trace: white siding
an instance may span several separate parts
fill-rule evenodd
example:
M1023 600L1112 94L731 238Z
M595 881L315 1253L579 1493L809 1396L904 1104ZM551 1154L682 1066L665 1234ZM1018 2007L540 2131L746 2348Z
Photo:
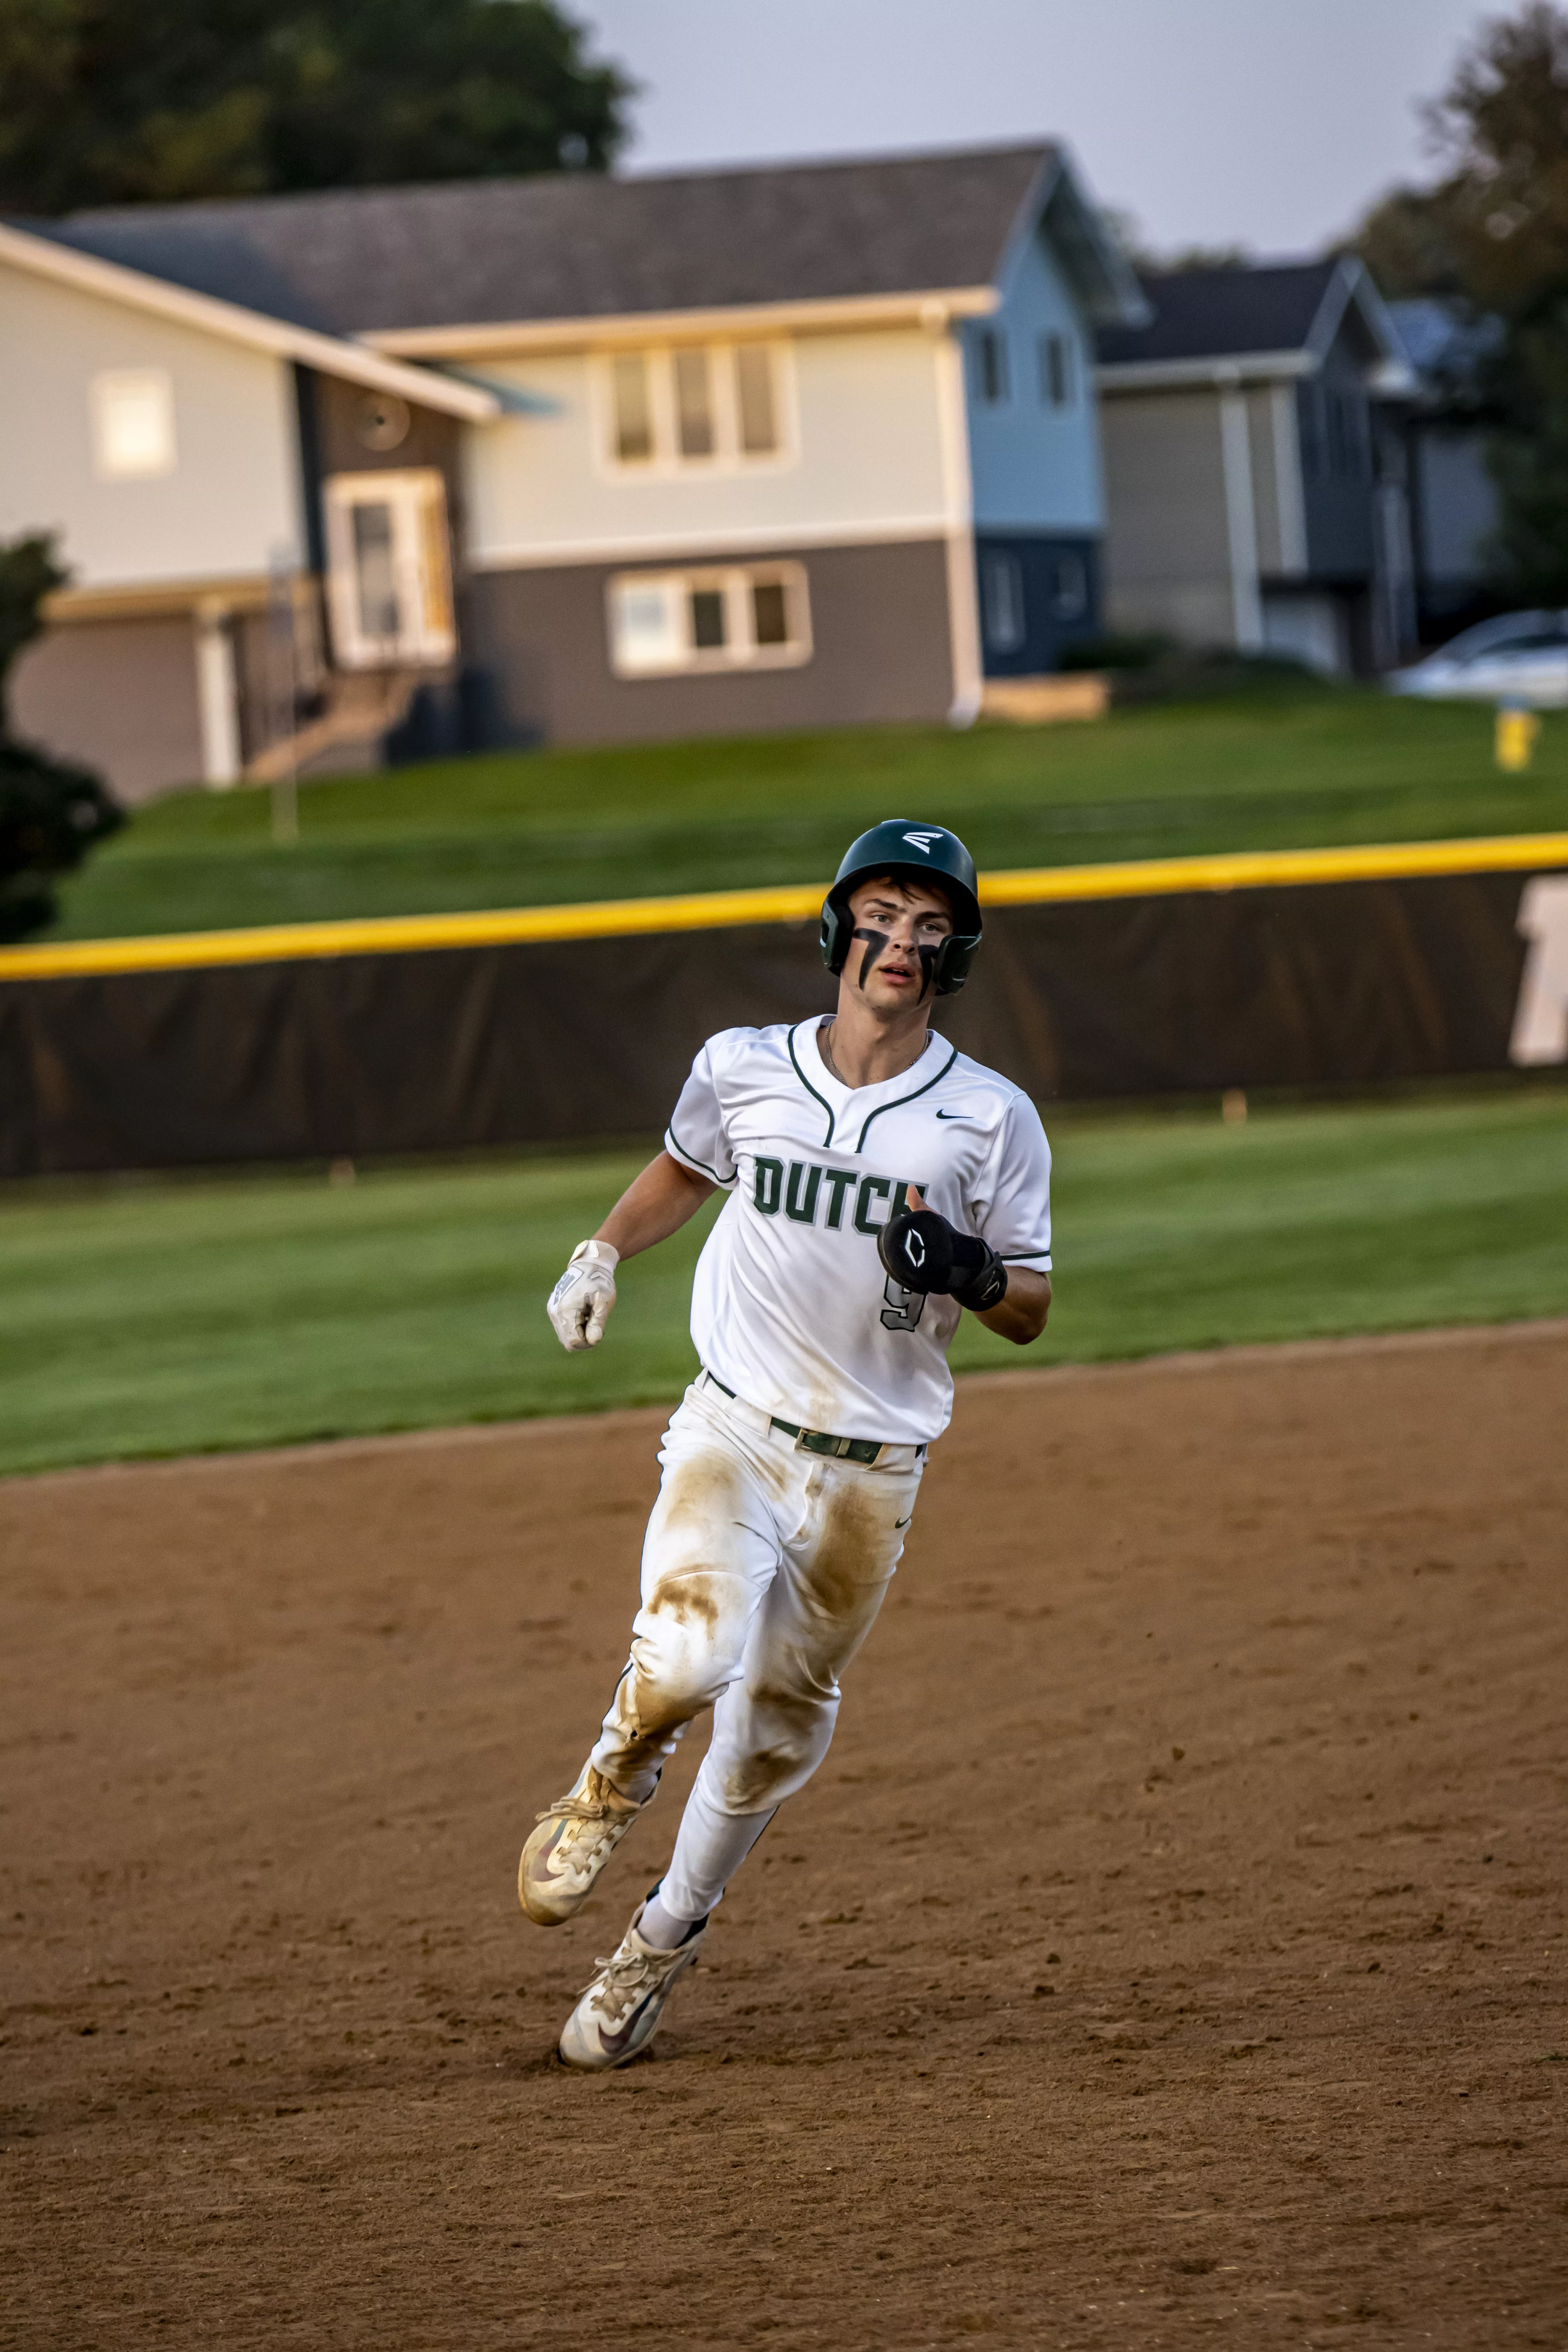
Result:
M976 528L1002 530L1098 533L1104 523L1093 351L1072 295L1042 236L1026 241L1006 271L999 312L966 331L969 425ZM1073 348L1074 400L1066 408L1054 408L1042 399L1039 373L1039 339L1053 332L1068 338ZM1010 394L996 404L976 398L975 342L987 329L1006 337Z
M593 358L585 352L525 362L475 361L479 372L550 405L552 413L510 416L468 436L469 551L477 564L495 566L636 554L940 535L945 516L934 339L911 330L801 337L789 349L785 406L791 445L781 457L709 470L698 465L647 475L609 465Z
M0 268L0 536L41 529L58 530L77 587L124 586L208 581L265 573L275 550L299 562L300 528L291 373L284 362L102 298L46 282L13 267ZM166 373L173 388L175 461L172 470L143 478L100 479L93 460L91 385L104 373L143 370Z

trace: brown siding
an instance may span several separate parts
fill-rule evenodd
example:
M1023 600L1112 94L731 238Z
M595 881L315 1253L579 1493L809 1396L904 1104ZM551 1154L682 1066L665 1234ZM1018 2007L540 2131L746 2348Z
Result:
M384 452L366 447L359 425L367 407L379 397L346 382L317 374L313 391L318 459L323 479L336 474L437 467L444 477L455 554L463 545L462 516L461 424L452 416L412 406L407 435L396 447Z
M469 582L465 660L489 673L498 700L515 732L561 743L605 742L945 719L953 695L944 545L936 541L787 551L806 572L814 652L801 667L629 680L616 677L609 662L605 584L614 574L679 565L588 564L478 573ZM705 554L702 565L767 562L767 552L751 549L742 555Z
M203 768L193 623L188 615L73 624L52 628L23 653L9 685L12 719L17 734L38 741L60 759L76 760L100 772L121 800L132 805L201 778Z

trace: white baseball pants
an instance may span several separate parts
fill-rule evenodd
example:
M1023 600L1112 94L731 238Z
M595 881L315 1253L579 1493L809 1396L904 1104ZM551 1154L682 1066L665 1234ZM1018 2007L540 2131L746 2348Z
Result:
M730 1398L704 1374L688 1391L665 1433L660 1494L647 1528L631 1653L590 1761L625 1795L646 1801L686 1727L708 1705L715 1709L711 1744L699 1772L660 1892L663 1907L680 1919L703 1917L782 1801L805 1785L827 1752L839 1705L839 1675L865 1639L898 1565L923 1468L924 1448L887 1445L874 1465L804 1452L759 1409Z

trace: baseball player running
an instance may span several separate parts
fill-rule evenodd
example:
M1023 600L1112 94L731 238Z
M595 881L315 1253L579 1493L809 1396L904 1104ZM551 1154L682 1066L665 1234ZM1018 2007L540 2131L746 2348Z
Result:
M567 2064L594 2071L622 2065L647 2043L731 1878L784 1801L805 1786L826 1753L839 1705L839 1676L866 1637L900 1559L928 1450L950 1419L952 1385L945 1352L964 1309L1019 1345L1043 1331L1050 1302L1049 1150L1037 1112L1019 1089L931 1032L932 1001L963 986L983 929L971 857L952 832L895 820L879 824L852 844L822 910L822 955L839 984L834 1016L716 1034L698 1055L659 1152L572 1260L547 1302L552 1326L569 1350L597 1345L616 1300L616 1265L674 1234L718 1187L730 1195L699 1257L690 1326L702 1369L668 1426L660 1492L647 1530L629 1659L580 1777L539 1819L519 1865L522 1909L541 1926L569 1920L655 1793L664 1760L699 1712L713 1707L713 1735L681 1820L672 1859L568 2018L558 2046Z

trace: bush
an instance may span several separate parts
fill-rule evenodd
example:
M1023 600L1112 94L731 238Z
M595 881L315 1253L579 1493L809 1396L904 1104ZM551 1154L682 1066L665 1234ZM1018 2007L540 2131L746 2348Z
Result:
M55 917L56 904L48 878L79 866L90 848L124 824L123 814L91 772L54 761L34 747L0 736L0 942L14 942L45 927Z
M1138 634L1107 633L1073 640L1062 648L1058 665L1063 672L1088 672L1141 670L1152 667L1173 649L1172 639L1160 633Z
M41 629L41 601L65 580L47 536L35 533L0 547L0 942L15 941L47 925L57 910L50 877L78 866L93 845L123 824L124 815L98 776L84 769L53 760L42 748L19 741L10 732L4 692L5 674L17 653Z

